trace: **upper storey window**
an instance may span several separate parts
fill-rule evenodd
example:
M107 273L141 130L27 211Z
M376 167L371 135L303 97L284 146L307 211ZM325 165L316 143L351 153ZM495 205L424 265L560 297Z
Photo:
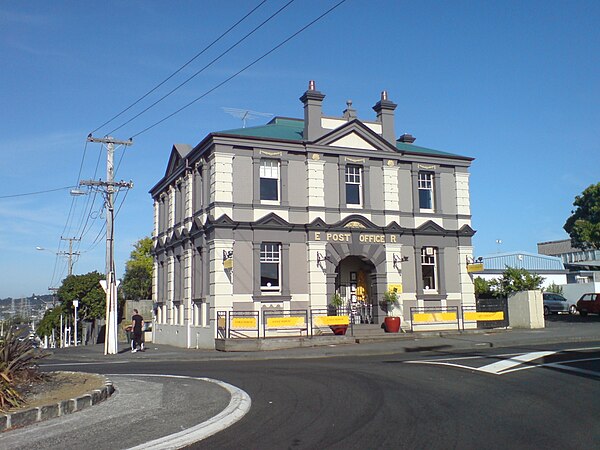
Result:
M361 177L362 167L358 165L346 165L345 174L346 202L347 206L362 206L362 175Z
M261 159L260 164L260 200L278 202L279 198L280 162L274 159Z
M424 172L422 171L418 173L418 184L419 202L419 206L421 210L434 211L434 181L433 183L434 175L432 172Z

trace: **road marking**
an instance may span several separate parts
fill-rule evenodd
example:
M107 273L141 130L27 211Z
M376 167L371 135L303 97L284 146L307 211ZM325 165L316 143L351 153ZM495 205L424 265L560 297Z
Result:
M44 364L40 364L39 367L43 367L64 366L77 366L96 365L121 364L125 364L130 362L132 361L109 361L107 362L88 362L66 363L56 363Z
M231 395L231 399L227 407L217 415L206 421L182 431L150 441L131 448L128 450L154 450L177 449L196 443L225 429L237 422L250 410L251 404L250 396L244 391L232 385L222 381L209 378L174 375L146 374L109 374L106 376L155 377L160 377L206 381L219 385L228 391Z
M476 370L487 373L490 373L498 375L505 371L508 371L514 367L521 365L524 363L528 363L537 359L552 355L558 352L554 351L545 351L541 352L536 352L524 354L513 358L499 361L477 368Z
M600 377L600 372L577 368L567 365L590 361L600 361L600 357L574 359L570 360L553 363L539 363L527 364L537 359L556 354L587 350L600 350L600 347L587 347L589 348L567 349L560 351L551 351L535 352L524 354L513 354L482 356L474 356L427 360L419 360L405 361L405 363L435 365L453 367L473 371L477 371L497 375L502 375L530 369L547 367L572 372L579 373L596 377ZM447 361L462 360L469 360L499 358L503 358L508 356L515 356L510 358L479 367L475 367L462 364L452 363Z

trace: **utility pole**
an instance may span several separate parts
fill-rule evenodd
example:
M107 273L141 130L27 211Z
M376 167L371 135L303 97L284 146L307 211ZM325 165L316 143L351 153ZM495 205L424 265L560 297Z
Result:
M67 252L60 252L58 253L59 255L68 256L68 274L70 277L73 273L73 258L72 260L73 255L78 256L81 254L78 252L73 252L73 247L72 249L73 241L79 241L82 239L78 238L63 238L61 235L61 240L69 241L69 251Z
M126 141L122 141L116 140L111 137L99 138L95 138L90 134L87 139L88 142L92 142L105 144L107 149L107 172L106 181L80 181L81 185L93 186L103 191L105 196L106 214L106 280L101 281L101 284L106 293L106 315L105 354L118 354L117 337L117 283L115 275L114 254L114 211L113 194L121 188L133 188L133 182L114 182L114 157L115 145L125 146L129 146L133 144L132 140Z

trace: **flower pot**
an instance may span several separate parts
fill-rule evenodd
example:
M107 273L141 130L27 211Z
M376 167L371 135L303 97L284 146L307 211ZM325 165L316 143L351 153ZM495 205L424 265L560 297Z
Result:
M334 335L345 335L348 327L348 325L330 325L330 329L333 331Z
M398 317L387 316L384 320L385 331L389 333L398 333L400 329L401 322L400 317Z

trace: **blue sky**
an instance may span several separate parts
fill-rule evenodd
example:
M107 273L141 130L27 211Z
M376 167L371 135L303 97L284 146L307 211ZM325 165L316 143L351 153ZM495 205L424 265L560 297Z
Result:
M419 145L475 157L471 170L471 201L476 255L515 250L536 252L536 242L566 238L562 226L569 215L575 195L598 180L600 129L600 1L455 2L349 1L254 66L182 112L134 139L134 145L115 154L121 160L115 179L133 181L135 186L126 196L116 218L116 264L121 277L133 243L152 232L152 203L147 191L162 177L173 143L197 144L208 132L240 127L240 120L222 111L224 106L302 118L301 95L312 78L325 95L324 114L339 115L351 98L360 118L374 119L372 108L384 88L396 104L396 131L413 133ZM68 190L21 196L14 195L72 186L80 179L105 178L105 156L99 144L85 144L87 135L179 68L255 6L259 1L101 1L0 1L0 102L0 149L3 159L0 169L0 298L44 294L66 275L66 258L53 255L69 248L61 239L85 235L75 247L80 253L73 272L104 271L105 244L101 234L104 221L99 198L70 196ZM115 138L126 140L214 87L337 3L330 0L297 0L233 51L142 116L113 133ZM102 137L183 81L286 3L281 0L269 0L251 17L145 101L93 135Z

